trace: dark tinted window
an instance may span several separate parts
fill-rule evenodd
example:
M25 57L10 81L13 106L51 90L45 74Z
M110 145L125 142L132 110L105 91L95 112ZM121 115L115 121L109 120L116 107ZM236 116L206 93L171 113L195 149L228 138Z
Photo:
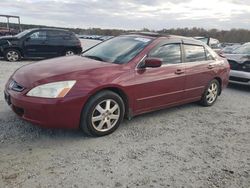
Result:
M180 44L168 44L166 45L165 45L158 47L154 49L150 52L149 57L153 57L160 58L163 60L163 64L173 64L180 63L181 61L181 49Z
M48 31L48 36L51 37L49 38L53 40L62 39L71 39L72 36L71 33L63 31Z
M186 62L192 62L201 61L205 61L206 59L206 54L203 46L189 45L184 45L185 54L186 58Z

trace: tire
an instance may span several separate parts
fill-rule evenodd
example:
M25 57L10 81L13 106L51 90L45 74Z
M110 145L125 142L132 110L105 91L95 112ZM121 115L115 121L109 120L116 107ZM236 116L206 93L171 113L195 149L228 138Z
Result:
M219 83L216 79L212 80L208 85L208 86L203 94L202 98L200 102L203 106L212 106L216 101L220 92L221 87Z
M67 50L66 50L64 54L66 55L64 56L70 56L75 55L75 54L74 50L69 49Z
M86 104L82 112L81 117L80 127L83 131L86 134L90 136L104 136L112 133L118 128L124 117L125 109L124 103L121 97L117 94L111 91L106 90L101 92L100 92L95 95L89 99L89 100ZM108 105L109 107L106 106Z
M7 61L14 62L19 61L21 59L21 55L19 51L15 49L9 49L5 51L4 56Z

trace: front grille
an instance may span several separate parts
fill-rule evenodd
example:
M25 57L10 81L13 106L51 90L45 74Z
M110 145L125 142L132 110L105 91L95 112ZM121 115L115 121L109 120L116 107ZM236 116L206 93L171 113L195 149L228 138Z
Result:
M240 68L240 64L235 61L231 60L228 60L228 61L230 65L231 70L239 70Z
M229 80L240 82L245 82L246 83L250 81L250 79L244 78L242 78L231 76L230 75Z
M250 61L246 61L248 62L243 63L242 67L243 71L248 72L250 72Z
M21 85L15 81L13 80L12 79L9 83L9 89L10 89L17 92L22 92L25 88Z
M245 62L242 64L237 63L237 62L232 60L228 60L228 61L230 65L231 70L235 70L239 71L250 72L250 61Z

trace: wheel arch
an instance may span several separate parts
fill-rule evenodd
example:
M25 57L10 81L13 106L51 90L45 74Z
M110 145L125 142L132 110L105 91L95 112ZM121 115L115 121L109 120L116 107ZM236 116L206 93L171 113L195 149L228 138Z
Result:
M215 77L214 79L218 81L220 85L219 95L221 95L222 89L222 79L219 77Z
M18 47L11 46L5 49L4 50L4 55L8 50L12 50L11 49L19 51L21 56L24 57L24 52L22 48Z
M103 87L91 92L87 100L88 102L92 96L96 95L96 94L106 90L111 91L119 95L122 99L124 103L125 109L125 117L130 119L132 116L132 111L129 104L129 98L126 92L121 87L117 86L105 86L107 87Z
M62 54L63 55L65 55L67 51L73 51L74 53L75 54L76 54L76 50L75 47L72 47L68 46L64 48L63 47Z

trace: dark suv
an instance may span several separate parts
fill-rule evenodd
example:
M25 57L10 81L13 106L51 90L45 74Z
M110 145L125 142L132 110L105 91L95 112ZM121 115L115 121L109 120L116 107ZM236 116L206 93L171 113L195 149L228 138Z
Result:
M38 29L32 29L26 30L14 36L10 36L0 37L0 56L4 56L6 60L11 61L19 61L22 57L27 58L48 58L67 55L80 54L82 50L80 41L75 35L75 34L69 31L60 29L40 28Z

